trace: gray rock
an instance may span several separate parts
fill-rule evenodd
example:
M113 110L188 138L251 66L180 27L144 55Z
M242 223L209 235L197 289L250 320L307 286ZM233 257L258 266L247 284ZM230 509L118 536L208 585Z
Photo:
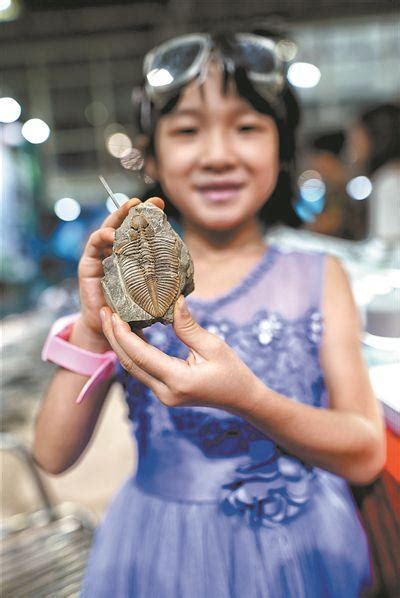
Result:
M187 295L194 290L193 273L193 264L187 248L182 240L172 228L161 209L148 203L132 207L121 226L117 229L112 254L103 260L104 276L101 281L106 301L113 311L118 313L121 318L130 324L131 328L144 328L156 322L165 324L173 322L174 305L180 294Z

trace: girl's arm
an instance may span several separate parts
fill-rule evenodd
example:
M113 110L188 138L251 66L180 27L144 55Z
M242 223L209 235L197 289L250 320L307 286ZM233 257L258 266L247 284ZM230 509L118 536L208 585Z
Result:
M60 368L53 377L37 418L33 450L34 459L44 469L50 473L56 474L61 473L74 464L87 445L91 437L112 380L105 380L92 389L90 396L78 406L75 402L88 377ZM106 304L102 289L101 280L104 274L102 263L103 257L111 255L116 230L122 223L132 207L141 203L137 197L125 202L121 207L106 218L99 229L90 235L83 252L78 268L78 275L81 311L79 320L75 323L69 342L93 352L103 353L111 349L103 333L99 310ZM162 209L165 203L159 198L150 198L152 204Z
M353 483L368 483L377 475L383 466L385 457L384 426L378 403L374 396L360 349L360 321L347 277L341 265L335 258L329 257L327 261L326 278L323 302L325 325L320 357L330 401L330 409L320 409L295 402L275 392L263 385L258 385L258 390L253 393L251 409L242 409L241 415L284 447L309 463L325 468L346 478Z
M83 402L78 405L74 402L89 377L81 375L59 367L52 379L37 416L35 426L35 433L32 451L36 463L43 469L49 473L58 474L63 472L74 464L83 452L91 437L113 379L106 380L97 385ZM98 353L102 353L110 349L109 345L104 336L96 334L85 326L80 318L74 325L69 342L85 349Z

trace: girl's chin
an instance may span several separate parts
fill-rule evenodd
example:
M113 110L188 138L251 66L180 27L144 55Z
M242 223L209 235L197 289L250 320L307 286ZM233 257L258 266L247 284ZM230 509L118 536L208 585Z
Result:
M218 209L203 208L199 206L199 209L193 209L188 213L185 214L184 219L192 225L210 231L225 231L232 230L240 226L249 220L249 216L248 212L244 206L237 203L234 205L219 206Z
M241 225L246 219L232 214L216 214L197 219L196 224L203 227L205 229L212 231L222 231L220 232L231 230Z

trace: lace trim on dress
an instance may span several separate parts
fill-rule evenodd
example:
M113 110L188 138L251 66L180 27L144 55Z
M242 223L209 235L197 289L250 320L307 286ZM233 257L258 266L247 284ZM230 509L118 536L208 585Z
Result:
M243 279L227 293L212 299L197 299L193 298L189 295L187 299L189 306L196 308L203 308L207 307L208 310L216 310L238 298L258 281L261 277L273 264L277 255L278 249L272 245L268 245L259 261Z

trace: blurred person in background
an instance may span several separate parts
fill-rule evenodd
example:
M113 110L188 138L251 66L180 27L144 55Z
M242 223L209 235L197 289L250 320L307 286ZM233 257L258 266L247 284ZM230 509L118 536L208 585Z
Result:
M308 152L305 161L305 168L316 171L320 174L326 187L324 207L322 213L316 215L315 220L307 225L308 229L314 232L349 239L358 240L364 238L366 230L365 217L365 203L352 200L346 192L347 174L343 159L343 152L346 139L344 130L328 131L316 137L310 142Z
M371 195L368 199L368 228L369 236L388 242L400 242L400 105L387 103L371 108L361 113L357 120L349 129L347 150L353 175L365 175L370 178L372 185Z
M371 194L366 201L358 202L367 205L367 219L368 235L370 239L379 239L394 247L399 246L400 238L400 106L393 103L386 103L362 111L354 124L349 128L346 149L349 175L353 177L366 176L370 179L372 186ZM400 554L400 490L396 479L385 469L373 484L352 486L352 491L360 512L369 540L375 576L375 584L371 597L396 597L400 595L400 570L398 566L398 557L393 560L392 555Z

